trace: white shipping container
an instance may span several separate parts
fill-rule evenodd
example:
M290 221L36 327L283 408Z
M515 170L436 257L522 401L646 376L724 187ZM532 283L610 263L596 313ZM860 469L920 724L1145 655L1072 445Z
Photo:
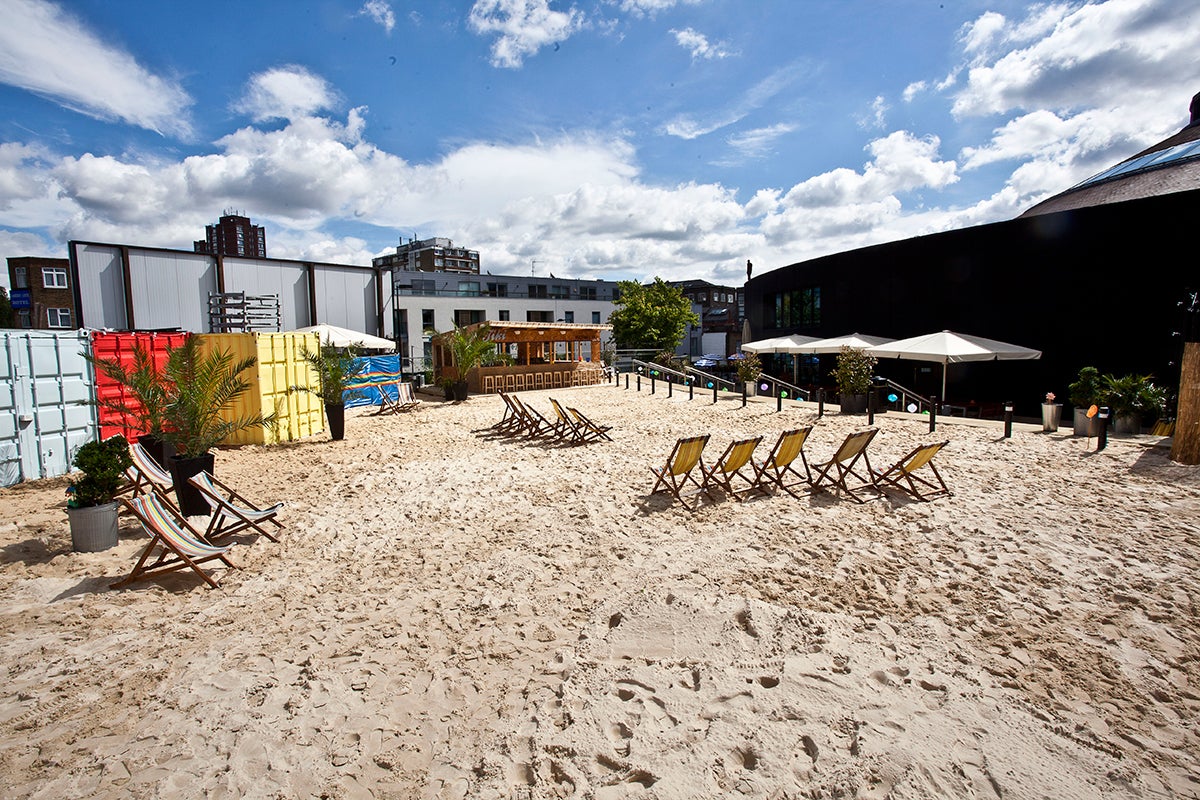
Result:
M57 332L0 330L0 485L9 486L21 481L64 475L71 471L71 462L77 449L97 436L97 413L91 402L94 390L91 367L81 354L90 349L88 331Z

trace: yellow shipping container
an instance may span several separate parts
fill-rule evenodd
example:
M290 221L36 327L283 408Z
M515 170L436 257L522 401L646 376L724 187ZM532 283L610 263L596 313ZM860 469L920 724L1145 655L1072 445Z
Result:
M277 414L276 426L245 429L227 438L221 444L269 444L300 439L318 434L324 430L323 407L319 397L309 392L288 390L291 386L315 384L315 376L300 354L303 347L313 352L319 348L319 339L316 333L231 333L231 334L199 334L201 352L226 349L238 360L253 356L257 359L255 366L242 374L252 385L232 405L224 410L222 418L231 420L257 413L267 416L273 412Z

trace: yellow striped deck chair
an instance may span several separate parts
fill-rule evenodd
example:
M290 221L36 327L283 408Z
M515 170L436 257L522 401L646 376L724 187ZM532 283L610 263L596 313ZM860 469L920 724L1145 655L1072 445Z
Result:
M206 542L174 507L154 493L150 493L119 501L134 514L151 538L132 571L125 579L113 584L111 588L119 588L136 581L184 569L192 569L213 588L219 588L219 583L198 566L212 560L219 560L231 568L237 568L225 555L233 545L216 546ZM146 564L157 549L159 553L152 563Z
M768 488L773 485L795 497L800 497L791 487L812 484L812 474L802 448L814 426L806 426L781 433L768 458L761 464L755 466L755 476L754 483L757 489L765 494ZM798 457L806 472L802 476L794 465ZM799 480L788 482L788 475L793 476Z
M915 448L894 464L881 472L874 473L875 485L881 489L885 486L893 487L902 491L923 502L942 496L948 496L952 494L933 462L933 458L949 441L922 445ZM924 478L914 473L924 467L928 467L936 482Z
M839 489L856 502L861 503L866 501L858 494L867 489L879 492L875 479L875 472L871 469L867 452L867 447L878 432L878 428L869 428L848 435L829 461L813 466L817 474L812 484L814 490L824 490L826 486ZM856 470L859 461L863 462L866 473ZM851 486L850 479L854 479L855 483Z
M706 496L715 501L713 489L717 487L740 503L742 499L733 485L733 479L738 476L748 484L741 492L758 491L766 495L765 489L758 483L754 474L748 476L741 473L748 467L753 474L757 471L752 459L753 452L763 437L759 436L753 438L735 441L730 444L725 451L709 469L702 468L703 477L702 488Z
M682 438L677 441L664 467L660 469L651 467L651 472L657 476L657 480L650 493L651 496L661 491L670 492L687 510L694 510L682 497L681 492L689 480L703 492L703 487L691 473L699 465L703 472L701 454L710 437L706 434L701 436Z

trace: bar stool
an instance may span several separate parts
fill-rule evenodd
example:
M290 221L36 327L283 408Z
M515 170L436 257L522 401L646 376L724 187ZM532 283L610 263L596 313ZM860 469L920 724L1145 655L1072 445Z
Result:
M524 391L526 388L526 373L518 373L515 377L515 391Z
M496 390L496 377L493 375L485 375L483 378L483 393L494 393Z

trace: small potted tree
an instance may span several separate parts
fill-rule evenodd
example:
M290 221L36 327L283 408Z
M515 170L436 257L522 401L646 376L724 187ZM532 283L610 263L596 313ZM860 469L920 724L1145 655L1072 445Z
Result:
M1074 436L1097 436L1099 420L1095 417L1088 418L1087 413L1091 406L1100 404L1103 386L1099 370L1091 365L1080 368L1076 381L1068 385L1069 398L1074 408L1073 425Z
M95 369L122 388L122 396L115 398L99 398L94 401L96 405L114 413L124 426L144 432L136 440L160 466L167 470L170 457L174 455L173 445L164 437L165 405L170 389L163 371L159 369L152 352L139 340L134 345L133 364L128 366L115 359L99 358L87 351L81 354Z
M1165 398L1165 391L1153 383L1152 376L1128 374L1119 378L1113 375L1105 375L1103 379L1102 402L1109 407L1114 421L1114 432L1120 434L1140 434L1143 415L1161 411Z
M1062 403L1055 403L1056 395L1052 392L1048 392L1044 397L1042 405L1042 410L1043 432L1055 432L1058 430L1062 407Z
M840 398L841 414L860 414L866 412L868 397L877 360L874 356L867 354L863 349L843 346L838 354L834 374Z
M316 385L292 386L291 390L311 392L322 400L332 439L336 441L344 439L345 401L365 396L361 390L348 388L362 373L367 368L367 361L357 358L356 348L340 348L329 345L323 345L313 352L302 346L300 355L308 364L317 381Z
M73 549L78 552L94 552L108 549L118 544L118 505L115 501L115 496L125 480L125 471L131 464L127 441L119 434L103 441L92 441L80 446L71 463L84 474L69 481L67 511L70 526Z
M471 330L457 325L451 334L448 342L453 364L457 374L453 384L454 400L465 401L468 396L468 375L471 370L479 367L485 357L495 349L495 344L489 339L490 327L485 323Z
M757 395L757 382L763 371L761 361L757 353L748 353L736 362L736 372L738 380L745 387L747 395L752 396Z
M228 350L212 350L202 354L200 338L193 335L180 346L169 351L164 371L169 389L164 408L165 437L175 445L176 453L169 463L179 507L185 516L209 514L209 506L201 494L190 485L189 478L203 471L213 473L214 459L211 449L228 437L243 430L275 423L276 413L265 417L259 411L232 417L231 411L235 402L252 384L241 374L255 365L256 357L249 356L239 360Z

